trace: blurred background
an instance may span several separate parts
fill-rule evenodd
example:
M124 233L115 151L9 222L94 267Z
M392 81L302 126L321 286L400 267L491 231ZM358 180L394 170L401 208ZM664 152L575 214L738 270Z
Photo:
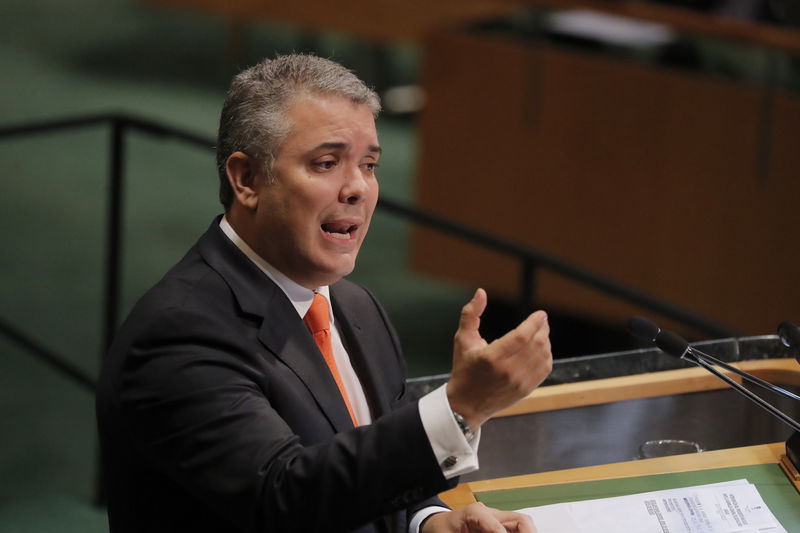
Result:
M220 210L212 149L220 107L231 76L268 55L308 51L342 62L381 93L385 109L377 124L384 152L379 175L385 205L377 212L353 279L369 286L383 302L403 338L411 377L438 374L449 370L451 341L460 308L478 285L489 289L490 303L483 326L487 339L501 334L534 306L550 311L555 356L571 357L633 348L623 324L632 313L650 315L694 340L772 332L780 320L798 320L796 204L800 191L800 15L797 2L760 0L550 1L352 2L346 6L315 0L285 3L209 0L6 0L0 4L0 243L0 532L108 531L104 511L95 505L97 452L92 387L111 325L193 244ZM128 127L122 142L118 301L107 298L113 119L122 115L160 124L160 136L149 128ZM17 126L88 116L95 118L80 125L25 133ZM415 210L425 223L412 222L406 214ZM42 359L52 355L60 361L61 370Z

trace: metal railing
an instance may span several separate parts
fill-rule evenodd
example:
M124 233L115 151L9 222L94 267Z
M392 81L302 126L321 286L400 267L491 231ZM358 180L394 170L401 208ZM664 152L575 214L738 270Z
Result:
M569 279L706 333L713 337L737 336L737 332L731 328L627 285L610 279L527 246L507 240L487 232L387 198L380 198L378 208L441 232L449 234L503 254L512 256L521 262L521 275L518 305L521 312L532 309L535 301L535 283L537 272L541 269L549 270ZM135 130L157 136L168 136L211 151L216 143L214 139L151 120L122 113L109 113L0 127L0 139L91 126L110 125L110 150L109 191L106 227L105 271L104 275L102 345L104 351L108 348L118 325L121 288L121 240L124 203L124 178L125 138L128 131ZM0 318L0 332L52 367L82 386L93 391L95 381L66 358L49 350Z

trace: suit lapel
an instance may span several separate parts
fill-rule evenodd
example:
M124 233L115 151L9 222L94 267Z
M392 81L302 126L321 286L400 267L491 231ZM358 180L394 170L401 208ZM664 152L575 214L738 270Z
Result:
M312 336L283 291L239 250L225 235L219 227L218 217L198 243L198 250L207 263L228 283L243 312L262 318L257 337L266 348L291 369L304 384L337 433L353 426L348 411L337 386Z
M307 328L291 304L280 289L276 287L276 291L281 302L275 302L270 307L269 317L264 320L258 334L259 340L290 368L306 386L337 432L353 427L352 421L340 392L322 355Z
M365 328L371 317L363 316L364 309L351 301L347 292L343 290L341 284L334 284L330 288L335 318L339 325L352 365L358 376L370 405L371 412L374 420L390 410L390 399L385 392L391 389L385 378L380 366L380 356L385 354L386 347L377 345L375 335L364 335Z

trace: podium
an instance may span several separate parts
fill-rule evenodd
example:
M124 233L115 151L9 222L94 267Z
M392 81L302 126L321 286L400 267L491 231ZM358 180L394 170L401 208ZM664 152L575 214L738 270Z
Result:
M452 508L478 501L497 508L516 509L566 501L593 499L746 478L756 485L770 508L788 531L800 531L800 473L786 457L784 441L745 446L739 446L687 454L622 461L483 479L467 480L454 489L440 495ZM594 406L615 407L622 403L653 398L691 395L703 402L705 398L696 394L723 389L727 386L701 368L689 368L601 379L541 387L512 408L499 414L498 419L520 416L521 423L525 425L525 418L537 413L556 412L568 416L571 410ZM763 379L789 387L800 385L800 365L792 358L737 362L736 366ZM709 431L724 430L726 423L730 428L739 414L737 408L717 413L720 426ZM514 457L517 433L506 431L505 441L507 452L488 455ZM533 453L546 456L551 450L539 449ZM488 464L488 469L497 471L497 465ZM771 419L766 412L758 418ZM651 417L657 417L659 412L651 412ZM800 406L794 406L797 414Z
M465 483L439 496L454 509L479 500L490 506L509 510L561 502L600 498L746 478L757 486L768 507L788 531L800 531L800 477L792 465L785 463L784 443L773 443L747 447L648 459Z

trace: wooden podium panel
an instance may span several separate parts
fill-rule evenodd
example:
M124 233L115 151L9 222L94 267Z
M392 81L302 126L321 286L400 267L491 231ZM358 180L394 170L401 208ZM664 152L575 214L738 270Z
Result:
M530 246L653 294L747 333L772 332L780 321L797 317L800 287L795 277L800 248L790 244L800 221L795 199L800 198L800 152L797 148L797 133L800 129L800 96L776 89L769 92L754 84L710 77L699 73L656 67L596 54L551 48L505 37L452 32L436 35L427 40L422 82L429 100L420 120L421 156L416 188L420 207ZM488 288L490 294L516 298L520 268L516 261L422 228L413 233L413 266L421 272ZM642 311L546 271L536 280L539 305L618 322Z
M730 387L703 368L694 367L683 369L665 371L539 387L515 405L498 413L494 417L500 417L602 404L642 398L724 389ZM765 381L783 386L793 385L800 386L800 366L796 360L788 359L768 359L737 362L730 365ZM742 378L728 371L722 373L741 384Z

